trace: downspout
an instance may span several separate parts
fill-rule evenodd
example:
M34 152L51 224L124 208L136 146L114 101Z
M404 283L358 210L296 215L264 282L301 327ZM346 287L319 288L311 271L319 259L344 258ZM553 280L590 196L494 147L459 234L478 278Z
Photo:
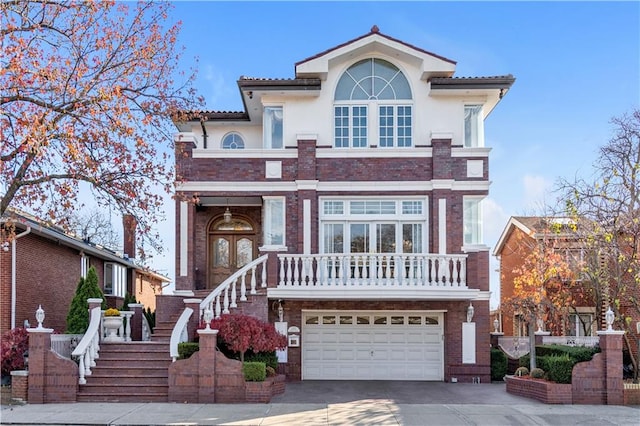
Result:
M11 329L15 328L16 316L16 278L17 274L16 269L16 240L24 236L28 235L31 231L31 227L29 225L26 230L20 234L16 235L12 242L12 263L11 268L12 272L11 279Z
M203 133L203 148L206 149L207 147L207 139L208 137L204 123L204 120L201 116L200 122Z

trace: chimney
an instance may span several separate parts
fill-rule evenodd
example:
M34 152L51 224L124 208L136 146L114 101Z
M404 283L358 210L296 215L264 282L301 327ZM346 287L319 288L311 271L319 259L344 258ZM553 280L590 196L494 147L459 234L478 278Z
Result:
M136 239L135 241L136 233L137 221L133 215L127 214L123 214L123 238L124 236L123 253L131 259L134 259L136 256Z

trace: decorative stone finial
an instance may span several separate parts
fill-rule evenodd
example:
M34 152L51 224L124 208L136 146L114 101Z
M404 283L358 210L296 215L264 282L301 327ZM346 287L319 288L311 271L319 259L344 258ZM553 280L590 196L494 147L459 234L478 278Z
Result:
M379 33L379 29L377 25L373 25L371 29L371 33Z
M470 301L470 305L467 308L467 321L469 324L472 320L474 315L474 308L471 302Z
M612 327L613 321L614 323L615 316L610 306L609 306L607 311L605 315L605 318L607 326L607 331L611 331L613 330Z
M43 322L45 317L45 313L40 304L39 307L36 311L35 316L38 323L37 329L42 329L43 327Z
M210 330L210 324L213 318L213 312L208 306L204 311L203 316L206 326L205 330Z

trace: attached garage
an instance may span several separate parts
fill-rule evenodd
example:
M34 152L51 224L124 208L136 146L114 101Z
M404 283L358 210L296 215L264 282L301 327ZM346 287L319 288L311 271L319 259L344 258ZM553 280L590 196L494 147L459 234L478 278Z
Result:
M302 350L302 380L409 380L442 381L444 377L444 343L443 312L407 311L303 311Z

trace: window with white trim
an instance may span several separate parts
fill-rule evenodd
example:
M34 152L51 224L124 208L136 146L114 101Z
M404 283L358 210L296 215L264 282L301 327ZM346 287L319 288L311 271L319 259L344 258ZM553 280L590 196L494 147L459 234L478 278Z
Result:
M224 136L222 140L222 149L244 149L245 146L243 138L236 132L231 132Z
M264 218L263 222L264 226L264 246L276 246L280 247L285 245L285 197L264 197Z
M422 253L426 252L427 230L427 219L424 199L409 200L387 199L367 199L345 200L326 199L322 201L320 224L320 232L321 252L326 253Z
M483 244L483 235L482 231L483 227L482 216L482 197L465 196L463 199L463 207L464 211L463 216L463 230L464 234L463 239L464 245L478 245Z
M566 336L578 336L582 337L587 336L593 336L592 327L593 322L594 324L594 314L590 313L579 313L577 314L570 314L568 317L568 322L566 332Z
M464 147L484 147L484 135L483 120L482 105L464 105Z
M80 258L81 264L81 276L82 278L86 278L90 264L89 257L85 255L83 253Z
M378 147L412 147L413 107L411 88L405 76L396 66L387 61L375 57L357 62L344 72L337 84L334 99L334 147L339 148L364 148L375 144L376 137Z
M124 297L126 292L127 278L127 268L116 263L104 263L104 295L111 295L120 297Z
M280 149L284 147L283 140L283 110L282 106L265 106L263 113L263 131L264 149Z

